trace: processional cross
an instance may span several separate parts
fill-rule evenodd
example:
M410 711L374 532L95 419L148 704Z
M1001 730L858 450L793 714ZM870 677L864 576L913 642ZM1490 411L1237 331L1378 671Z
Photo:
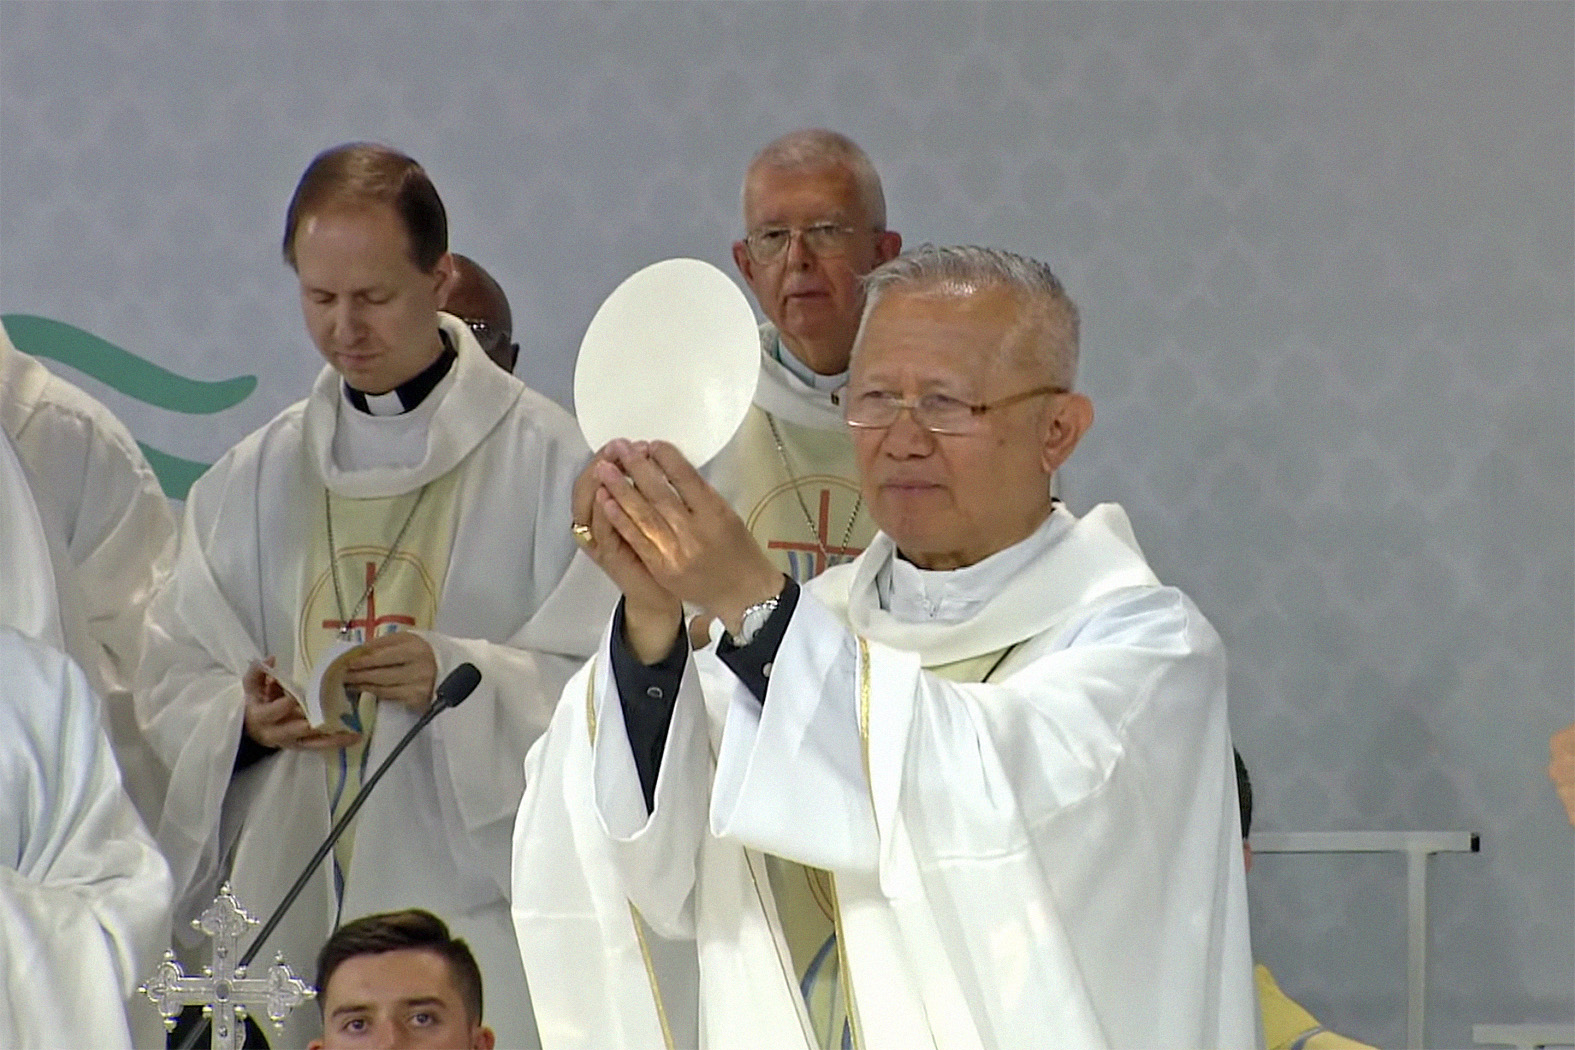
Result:
M165 1027L172 1030L183 1006L202 1005L204 1016L211 1018L212 1032L211 1046L216 1050L240 1050L243 1044L244 1022L250 1011L260 1008L278 1030L294 1008L314 997L316 992L293 973L280 952L265 977L247 978L245 967L236 965L239 937L259 922L242 908L225 883L211 905L191 924L212 939L212 962L200 977L185 974L172 951L167 951L152 978L139 987L165 1018Z

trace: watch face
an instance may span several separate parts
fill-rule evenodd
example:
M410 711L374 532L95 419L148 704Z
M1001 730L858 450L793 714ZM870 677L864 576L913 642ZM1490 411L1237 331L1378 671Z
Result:
M747 609L741 619L739 635L733 639L736 646L747 645L758 633L770 617L778 604L778 598L772 598L765 602L759 603Z

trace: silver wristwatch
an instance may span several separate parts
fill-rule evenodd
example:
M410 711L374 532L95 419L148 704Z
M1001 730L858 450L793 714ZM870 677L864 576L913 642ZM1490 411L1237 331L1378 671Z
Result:
M780 594L746 608L740 619L740 628L737 634L728 633L733 646L741 648L748 645L756 636L780 603Z

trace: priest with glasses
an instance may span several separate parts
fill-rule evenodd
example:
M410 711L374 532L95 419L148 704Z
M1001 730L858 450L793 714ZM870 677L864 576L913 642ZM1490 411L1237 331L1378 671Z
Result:
M694 1024L705 1048L1251 1047L1258 1042L1220 639L1188 597L1154 577L1121 507L1104 503L1079 517L1051 497L1051 480L1092 422L1092 403L1074 388L1079 313L1047 266L987 248L922 248L874 270L843 401L865 501L881 530L861 557L800 587L773 567L740 520L670 445L616 441L601 451L575 487L576 535L624 594L597 655L568 685L548 733L532 750L515 838L514 916L545 1047L661 1047ZM651 937L695 941L698 991L651 950ZM692 652L681 623L686 605L718 619L712 644Z

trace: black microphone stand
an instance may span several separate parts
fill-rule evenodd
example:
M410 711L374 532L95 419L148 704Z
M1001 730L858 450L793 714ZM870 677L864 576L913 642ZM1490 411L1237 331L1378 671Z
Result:
M398 742L363 785L344 813L333 826L329 834L236 965L237 974L243 972L259 953L267 940L360 809L372 789L399 755L436 716L467 698L481 677L473 664L466 663L455 669L438 687L428 708ZM211 1018L203 1018L179 1045L178 1050L192 1050L211 1028ZM468 667L470 676L461 675Z

